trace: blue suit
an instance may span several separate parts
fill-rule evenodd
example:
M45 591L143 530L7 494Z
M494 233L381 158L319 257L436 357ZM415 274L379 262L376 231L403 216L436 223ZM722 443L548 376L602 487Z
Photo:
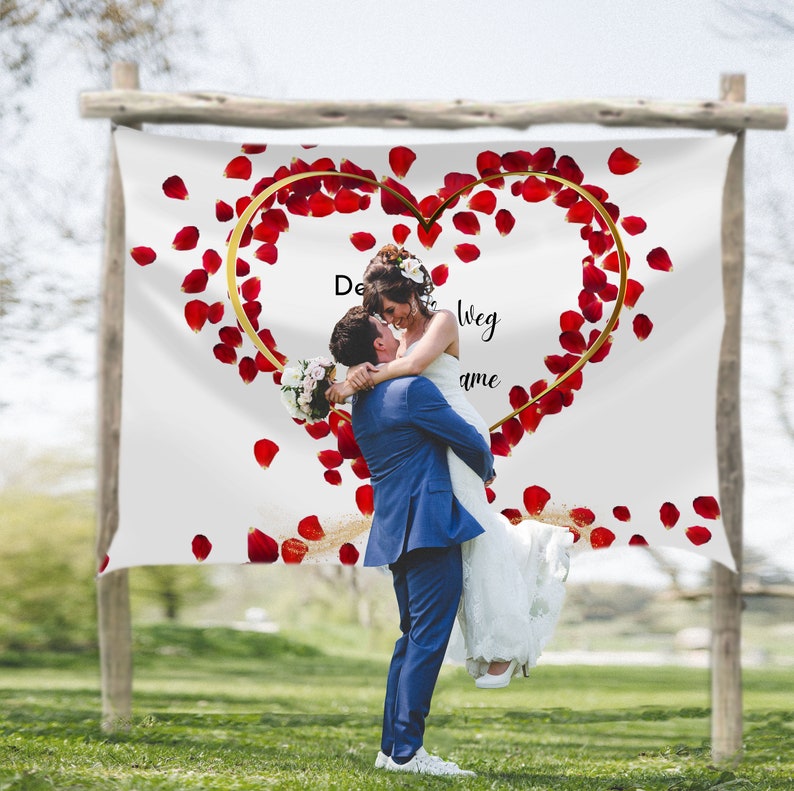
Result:
M406 377L380 382L372 391L358 393L352 409L353 432L370 470L374 499L374 516L363 565L387 565L391 568L399 608L402 636L397 641L389 670L384 711L381 751L399 761L409 760L422 745L425 720L458 607L462 588L460 544L483 532L483 528L454 498L445 452L449 446L485 481L493 476L493 456L481 435L451 408L436 386L425 377Z

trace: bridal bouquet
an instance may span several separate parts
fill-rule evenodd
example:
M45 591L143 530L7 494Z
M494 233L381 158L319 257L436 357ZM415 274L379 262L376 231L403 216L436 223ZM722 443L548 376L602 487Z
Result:
M285 367L282 373L281 384L281 400L288 412L293 418L312 423L324 419L330 411L330 406L324 392L333 382L335 374L335 364L326 357L317 357L306 361L301 359L296 367Z

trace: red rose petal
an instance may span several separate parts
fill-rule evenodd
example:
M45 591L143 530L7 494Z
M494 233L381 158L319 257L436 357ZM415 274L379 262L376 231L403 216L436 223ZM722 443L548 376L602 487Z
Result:
M440 286L447 282L449 272L449 268L447 264L440 264L432 269L430 273L432 282L436 286Z
M511 448L516 446L524 436L524 430L519 420L514 417L504 422L501 427L501 430L506 440Z
M362 455L352 460L351 464L351 468L356 476L360 479L365 480L371 478L371 473Z
M620 272L620 264L617 251L613 251L604 258L601 263L602 268L607 271L616 272ZM625 254L627 270L630 266L630 256L626 252Z
M245 143L241 145L241 151L246 154L256 154L265 152L267 148L267 144L259 144Z
M257 462L263 469L268 469L274 458L279 451L279 446L274 442L268 439L264 438L257 441L254 445L254 455Z
M316 515L310 515L300 520L297 529L298 534L304 538L311 541L317 541L325 538L325 533Z
M211 542L203 534L198 534L192 539L191 546L192 552L197 561L202 562L209 556L212 546Z
M261 290L261 281L259 277L252 277L243 283L240 289L240 293L244 300L249 301L255 300L259 297Z
M518 509L510 508L506 508L501 511L501 514L506 517L511 524L518 524L524 519L521 513Z
M645 340L650 335L653 328L653 324L649 318L644 314L639 314L634 317L632 324L633 331L636 337L641 341Z
M591 509L583 507L570 509L569 514L576 525L582 527L591 525L595 520L595 514Z
M631 172L637 169L641 163L639 159L625 151L622 147L617 147L610 155L608 159L608 167L611 173L618 175L623 175Z
M208 311L208 319L210 323L215 324L219 323L223 318L225 307L223 302L217 302L210 305Z
M322 439L330 433L330 426L324 419L313 423L305 423L304 428L309 435L314 439Z
M711 540L712 536L711 531L704 526L691 526L686 529L685 533L687 537L694 545L699 546L704 544Z
M251 160L246 157L241 155L232 159L227 165L223 173L224 176L228 178L248 180L251 176L252 170L252 165Z
M712 496L701 496L693 499L693 507L696 513L703 518L708 519L716 519L720 518L721 512L717 500Z
M668 253L663 247L658 247L651 250L648 254L646 259L649 267L655 270L668 272L673 270L673 266Z
M194 269L185 276L181 286L181 290L186 293L198 293L203 292L206 288L208 280L208 273L203 269Z
M336 486L340 486L342 483L342 477L340 472L336 469L331 469L324 472L323 476L327 483Z
M236 263L236 275L239 277L243 277L247 276L250 272L250 265L244 260L240 258L237 258Z
M508 396L511 409L515 410L527 403L530 399L529 395L525 389L519 385L515 385L511 389Z
M346 214L355 212L359 210L359 202L360 196L355 191L345 188L340 188L334 197L333 202L334 208L338 213Z
M543 413L535 406L523 410L519 413L518 418L527 434L532 434L537 428L543 417Z
M220 268L223 262L221 257L214 249L207 249L202 256L202 265L205 271L210 275L215 274Z
M511 172L522 171L531 169L530 164L532 156L528 151L518 150L520 151L508 152L501 156L501 166L504 171Z
M592 222L594 209L590 203L584 200L580 200L569 208L564 218L567 222L586 225Z
M615 506L613 509L613 514L615 518L619 521L624 522L629 522L631 518L630 511L627 506Z
M428 218L433 215L443 202L439 196L435 195L429 195L421 200L418 207L423 217Z
M563 208L570 208L579 201L580 197L578 192L571 188L566 188L559 191L552 199L555 204Z
M184 313L185 319L192 330L197 333L202 329L208 317L209 307L206 303L201 300L192 300L185 304Z
M223 326L218 332L219 338L221 342L227 345L238 348L242 346L242 334L239 328L235 326Z
M442 226L438 223L433 223L427 230L420 224L417 225L417 236L420 242L426 249L430 250L433 246L438 237L442 231Z
M524 489L523 496L523 500L524 506L530 516L539 516L550 499L550 493L542 487L537 485L533 485Z
M384 189L380 190L381 207L386 215L397 215L414 216L406 204L418 205L416 199L410 191L402 184L389 177L385 177L381 183L387 186L401 197L397 197L388 190Z
M199 237L199 229L195 226L186 226L177 232L172 243L172 248L181 251L191 250L196 247Z
M567 155L562 155L557 161L556 167L559 172L560 176L568 180L577 184L581 184L584 177L583 173L573 158Z
M559 341L563 349L570 353L577 355L583 354L587 347L585 339L581 332L577 331L567 331L560 334Z
M509 457L511 454L511 447L505 436L500 432L492 432L490 435L490 446L492 454L495 456Z
M624 300L624 305L628 308L633 308L640 296L644 292L644 287L637 281L629 278L627 282L626 294Z
M643 218L636 216L625 216L620 221L623 228L629 235L637 235L645 231L647 227L647 223Z
M598 293L607 283L607 277L606 272L594 264L590 263L583 266L582 276L583 288L589 293Z
M480 249L475 245L467 243L462 244L459 244L454 247L454 251L457 257L462 261L466 263L476 260L480 255Z
M660 509L660 519L665 528L670 529L676 525L680 517L680 513L676 506L669 502L665 502Z
M563 312L560 317L560 327L563 332L577 331L584 325L584 317L579 313L572 310Z
M551 191L546 182L534 176L530 176L524 182L522 186L521 194L524 200L528 202L540 202L551 196Z
M371 516L374 510L373 499L373 492L371 484L364 484L356 490L355 497L357 506L362 514L365 516Z
M495 220L495 225L497 230L501 236L505 236L510 233L515 225L515 219L511 212L506 209L501 209L496 213Z
M343 462L343 456L337 449L325 449L317 453L317 456L322 465L329 469L338 468Z
M453 217L453 224L458 231L467 235L478 235L480 232L480 224L476 215L472 212L457 212Z
M166 197L181 200L187 200L189 196L188 191L181 177L176 175L172 175L165 180L162 185L162 189Z
M401 223L393 226L392 235L395 242L399 245L403 245L406 239L407 239L411 232L409 227Z
M638 534L634 534L629 540L629 545L634 546L648 546L648 542L642 535Z
M492 214L496 207L497 203L495 194L490 190L481 190L470 197L467 203L469 209L486 214Z
M391 149L388 156L390 166L392 170L398 178L403 178L407 173L416 158L416 154L410 149L404 146L398 146Z
M354 459L362 455L354 436L351 422L345 421L340 423L337 432L337 443L339 451L345 459Z
M493 503L496 497L495 493L493 491L490 487L485 487L486 499L489 504Z
M256 528L250 527L248 534L248 557L250 562L255 563L273 563L279 558L279 550L277 542L269 536Z
M141 266L145 266L150 264L156 260L156 253L152 248L144 246L131 247L130 254L134 261Z
M241 378L245 384L250 384L256 377L259 371L253 358L246 356L240 360L238 367L238 371Z
M376 242L375 238L371 233L362 231L351 234L349 238L354 247L361 252L374 248Z
M481 177L491 173L500 171L502 164L502 158L496 152L488 150L482 152L477 156L476 161L477 170Z
M327 195L321 192L314 192L308 199L310 216L318 218L330 215L335 211L335 207L334 200Z
M355 565L359 558L359 552L353 544L346 542L339 548L339 556L340 562L344 565Z
M532 155L529 163L530 169L538 171L548 171L553 168L556 157L555 150L551 147L543 147Z
M290 538L281 543L281 553L284 563L293 564L300 564L308 551L308 545L299 539L295 538Z
M239 197L235 204L235 211L238 217L240 217L253 200L249 195Z
M275 264L278 258L278 249L274 244L268 243L264 243L255 250L254 255L255 258L268 264Z
M607 548L613 543L616 537L614 533L607 528L599 526L593 529L590 534L589 538L592 548L595 549Z

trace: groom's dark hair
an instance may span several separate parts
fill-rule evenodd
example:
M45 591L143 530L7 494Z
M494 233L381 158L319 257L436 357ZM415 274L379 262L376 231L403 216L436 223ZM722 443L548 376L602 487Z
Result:
M348 310L346 314L339 320L333 329L329 344L329 350L336 361L348 367L365 362L377 363L377 355L373 343L379 336L377 328L371 320L370 316L363 306L357 306Z

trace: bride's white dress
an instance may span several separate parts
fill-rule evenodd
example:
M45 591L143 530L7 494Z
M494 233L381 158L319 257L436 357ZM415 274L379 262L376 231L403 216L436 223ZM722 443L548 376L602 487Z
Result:
M568 530L527 519L514 526L488 503L482 480L450 449L448 459L454 495L480 523L486 532L462 545L463 573L463 595L458 614L461 635L453 632L448 655L451 659L464 660L468 671L475 679L486 672L491 661L518 659L518 674L522 665L534 666L554 630L563 605L569 562L568 552L574 538ZM444 353L424 369L423 374L436 384L455 411L477 428L488 442L488 429L482 418L467 399L460 385L460 366L457 358Z

